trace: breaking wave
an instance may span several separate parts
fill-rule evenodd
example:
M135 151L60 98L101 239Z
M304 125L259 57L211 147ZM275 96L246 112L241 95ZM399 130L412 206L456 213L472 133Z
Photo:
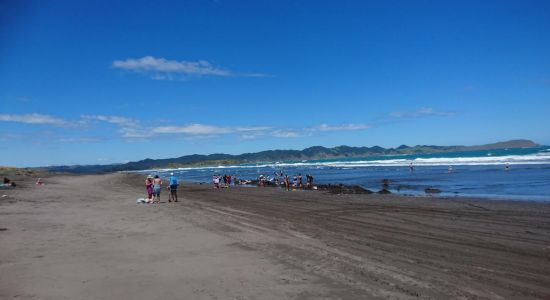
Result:
M525 155L509 155L499 156L489 155L470 157L418 157L414 158L405 156L393 157L386 157L375 159L335 160L317 160L293 162L281 162L218 166L202 167L192 167L156 170L158 171L181 170L201 170L222 169L273 168L275 169L301 167L320 168L351 168L392 166L399 167L408 166L412 163L413 166L434 166L465 165L502 165L506 164L515 165L533 165L550 164L550 152L544 150L537 153Z

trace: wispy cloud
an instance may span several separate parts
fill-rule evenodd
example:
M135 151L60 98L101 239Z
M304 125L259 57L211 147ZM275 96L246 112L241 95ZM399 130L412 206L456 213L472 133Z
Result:
M97 122L103 122L116 125L118 128L117 132L124 138L129 139L142 139L150 137L153 133L151 131L142 127L139 121L134 119L120 116L112 115L82 115L80 122L84 123Z
M292 130L276 130L271 133L272 136L280 138L295 138L304 136L304 134L305 133Z
M162 126L153 128L152 132L156 133L165 134L179 134L200 135L216 135L230 133L231 129L225 127L221 127L209 125L199 124L189 124L191 125L177 126Z
M203 135L211 136L218 135L234 133L240 133L249 137L263 135L263 132L272 128L273 127L267 126L260 126L240 127L222 126L218 126L202 124L188 124L190 125L174 126L161 126L153 128L152 132L156 133L167 134L174 134Z
M324 131L352 131L369 129L372 126L365 124L344 124L338 125L320 124L319 126L311 128L313 129L311 130Z
M398 118L416 118L420 117L437 116L453 116L457 113L453 112L443 111L437 111L432 108L422 108L416 111L400 111L392 112L389 114L391 117Z
M270 129L273 127L267 126L255 126L250 127L237 127L236 126L235 131L240 132L256 132L265 131Z
M49 115L34 113L17 115L13 114L0 114L0 122L16 122L32 124L40 124L54 126L69 127L75 130L89 129L101 123L110 124L116 128L115 132L118 137L128 141L147 140L171 135L180 136L187 139L219 137L225 135L233 135L245 140L254 139L264 137L293 138L313 135L319 132L330 132L360 130L367 129L371 126L364 124L343 124L333 125L324 123L316 126L297 128L289 128L273 126L229 126L195 123L178 125L165 121L157 121L155 125L150 121L144 124L139 120L127 117L114 115L82 115L78 118L71 121ZM65 143L72 142L98 142L99 138L75 138L74 133L69 137L61 137L54 140ZM113 131L103 132L107 134Z
M180 77L176 77L176 75L184 76L209 76L232 77L236 76L241 77L264 77L268 75L260 73L236 73L220 67L218 67L205 60L191 61L184 61L168 60L164 58L156 58L152 56L146 56L144 57L135 59L131 58L124 60L116 60L112 62L112 67L125 70L149 75L151 79L158 80L167 80L184 79Z
M34 113L29 114L0 114L0 122L12 122L32 124L40 124L60 126L66 126L71 125L71 122L58 118L49 115Z
M250 140L258 138L266 135L266 133L264 132L254 132L250 133L243 133L239 135L240 138L244 140Z
M136 120L129 118L120 116L108 115L82 115L80 119L86 122L87 121L100 121L123 126L138 126L139 124L140 123Z

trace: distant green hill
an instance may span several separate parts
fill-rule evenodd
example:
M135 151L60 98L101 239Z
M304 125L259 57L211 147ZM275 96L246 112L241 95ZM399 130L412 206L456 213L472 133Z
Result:
M88 173L103 173L121 171L128 171L161 168L171 168L197 166L212 166L247 163L264 162L270 162L294 160L306 160L354 157L365 157L379 155L418 154L441 153L445 152L487 150L513 148L527 148L538 147L541 146L529 140L513 140L497 143L475 146L445 146L423 145L412 146L402 145L396 148L385 148L377 146L369 147L359 147L341 146L330 148L319 146L310 147L302 150L270 150L253 153L246 153L238 155L221 154L199 155L198 154L182 156L177 158L157 159L147 159L123 164L103 165L83 165L46 167L47 170L55 172Z

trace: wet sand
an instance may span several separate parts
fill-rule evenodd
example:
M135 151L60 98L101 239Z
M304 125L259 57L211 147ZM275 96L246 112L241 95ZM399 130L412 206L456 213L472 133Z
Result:
M0 212L0 298L5 299L367 299L454 299L550 299L550 204L529 202L485 201L470 199L446 199L431 197L405 197L386 195L334 195L316 191L286 191L276 188L246 188L214 189L210 186L184 184L180 190L180 203L167 203L167 192L163 189L162 204L136 204L136 199L144 195L143 178L137 175L111 174L78 176L51 176L45 179L46 186L35 186L33 177L17 177L18 188L0 190Z

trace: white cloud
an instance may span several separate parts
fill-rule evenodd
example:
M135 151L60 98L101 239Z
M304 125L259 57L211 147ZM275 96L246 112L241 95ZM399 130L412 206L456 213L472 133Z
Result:
M258 126L254 127L239 127L235 128L235 131L242 132L250 132L265 131L270 129L273 127L265 126Z
M211 135L226 134L232 132L232 130L228 128L224 127L219 127L210 125L198 124L189 124L191 125L177 126L162 126L153 128L152 132L156 133L167 134L180 134L201 135Z
M0 114L0 122L16 122L32 124L43 124L55 126L70 127L76 129L89 128L100 123L104 123L111 124L116 127L116 132L119 137L128 141L150 139L166 135L180 135L187 139L206 138L210 138L225 135L234 135L244 140L263 137L293 138L313 135L317 132L329 132L359 130L367 129L370 125L362 124L343 124L337 125L321 124L313 127L295 128L284 128L272 126L224 126L194 123L195 124L173 125L166 121L158 121L156 125L147 121L148 126L143 125L141 121L132 118L114 115L81 115L79 119L69 121L49 115L35 113L18 115L12 114ZM98 139L63 137L56 140L59 142L98 142ZM163 123L168 123L166 126L158 126Z
M160 81L163 80L171 81L174 80L174 77L169 75L164 75L156 74L151 76L151 79Z
M296 131L290 130L276 130L271 133L272 136L282 138L294 138L303 136L303 134Z
M310 135L317 131L340 131L363 130L371 127L365 124L352 124L334 125L322 124L314 127L310 127L296 130L282 128L276 129L272 126L229 127L208 125L204 124L189 124L191 125L175 126L161 126L153 128L151 131L157 134L183 134L195 136L209 136L209 137L226 134L239 134L239 137L243 139L252 139L268 135L281 138L292 138Z
M101 121L113 124L115 124L123 126L132 126L134 127L139 125L139 122L130 118L118 116L108 115L82 115L81 118L84 121Z
M168 60L164 58L157 58L150 56L148 56L136 59L131 58L124 60L114 60L111 67L146 74L150 74L151 78L155 80L175 80L174 74L178 74L186 76L216 76L227 77L231 76L252 77L262 77L266 76L265 74L255 73L235 73L230 71L213 65L209 62L204 60L194 61L184 61Z
M117 132L124 138L129 139L142 139L151 137L153 134L150 130L139 127L120 127Z
M389 114L391 117L400 118L413 118L431 116L454 116L455 114L456 113L452 112L437 111L432 108L422 108L416 111L400 111L392 112Z
M20 115L12 114L0 114L0 121L7 122L14 122L32 124L40 124L60 126L67 126L71 124L71 123L65 120L48 115L41 114L35 113L29 114L18 114Z
M242 133L249 136L256 135L261 135L262 132L271 129L271 127L265 126L239 127L229 127L217 126L202 124L188 124L190 125L176 126L161 126L153 128L152 130L154 133L171 134L178 134L201 135L215 135L235 133Z
M325 131L349 131L362 130L370 128L370 126L366 124L350 124L334 125L322 124L318 126L311 129L314 129L312 130Z
M254 133L250 134L248 133L242 134L239 136L241 139L248 140L255 139L262 136L265 136L265 133L261 132L257 132L259 133Z
M149 130L142 128L139 121L129 118L120 116L112 115L81 115L81 123L88 123L92 121L100 122L104 122L116 125L119 127L117 132L124 138L129 139L140 139L150 137L153 133Z
M146 56L138 59L114 60L113 67L138 72L146 72L151 71L163 73L182 73L190 75L205 75L226 76L230 76L231 72L213 66L207 61L201 60L193 62L194 61L183 61L167 60L163 58L157 58L150 56Z

